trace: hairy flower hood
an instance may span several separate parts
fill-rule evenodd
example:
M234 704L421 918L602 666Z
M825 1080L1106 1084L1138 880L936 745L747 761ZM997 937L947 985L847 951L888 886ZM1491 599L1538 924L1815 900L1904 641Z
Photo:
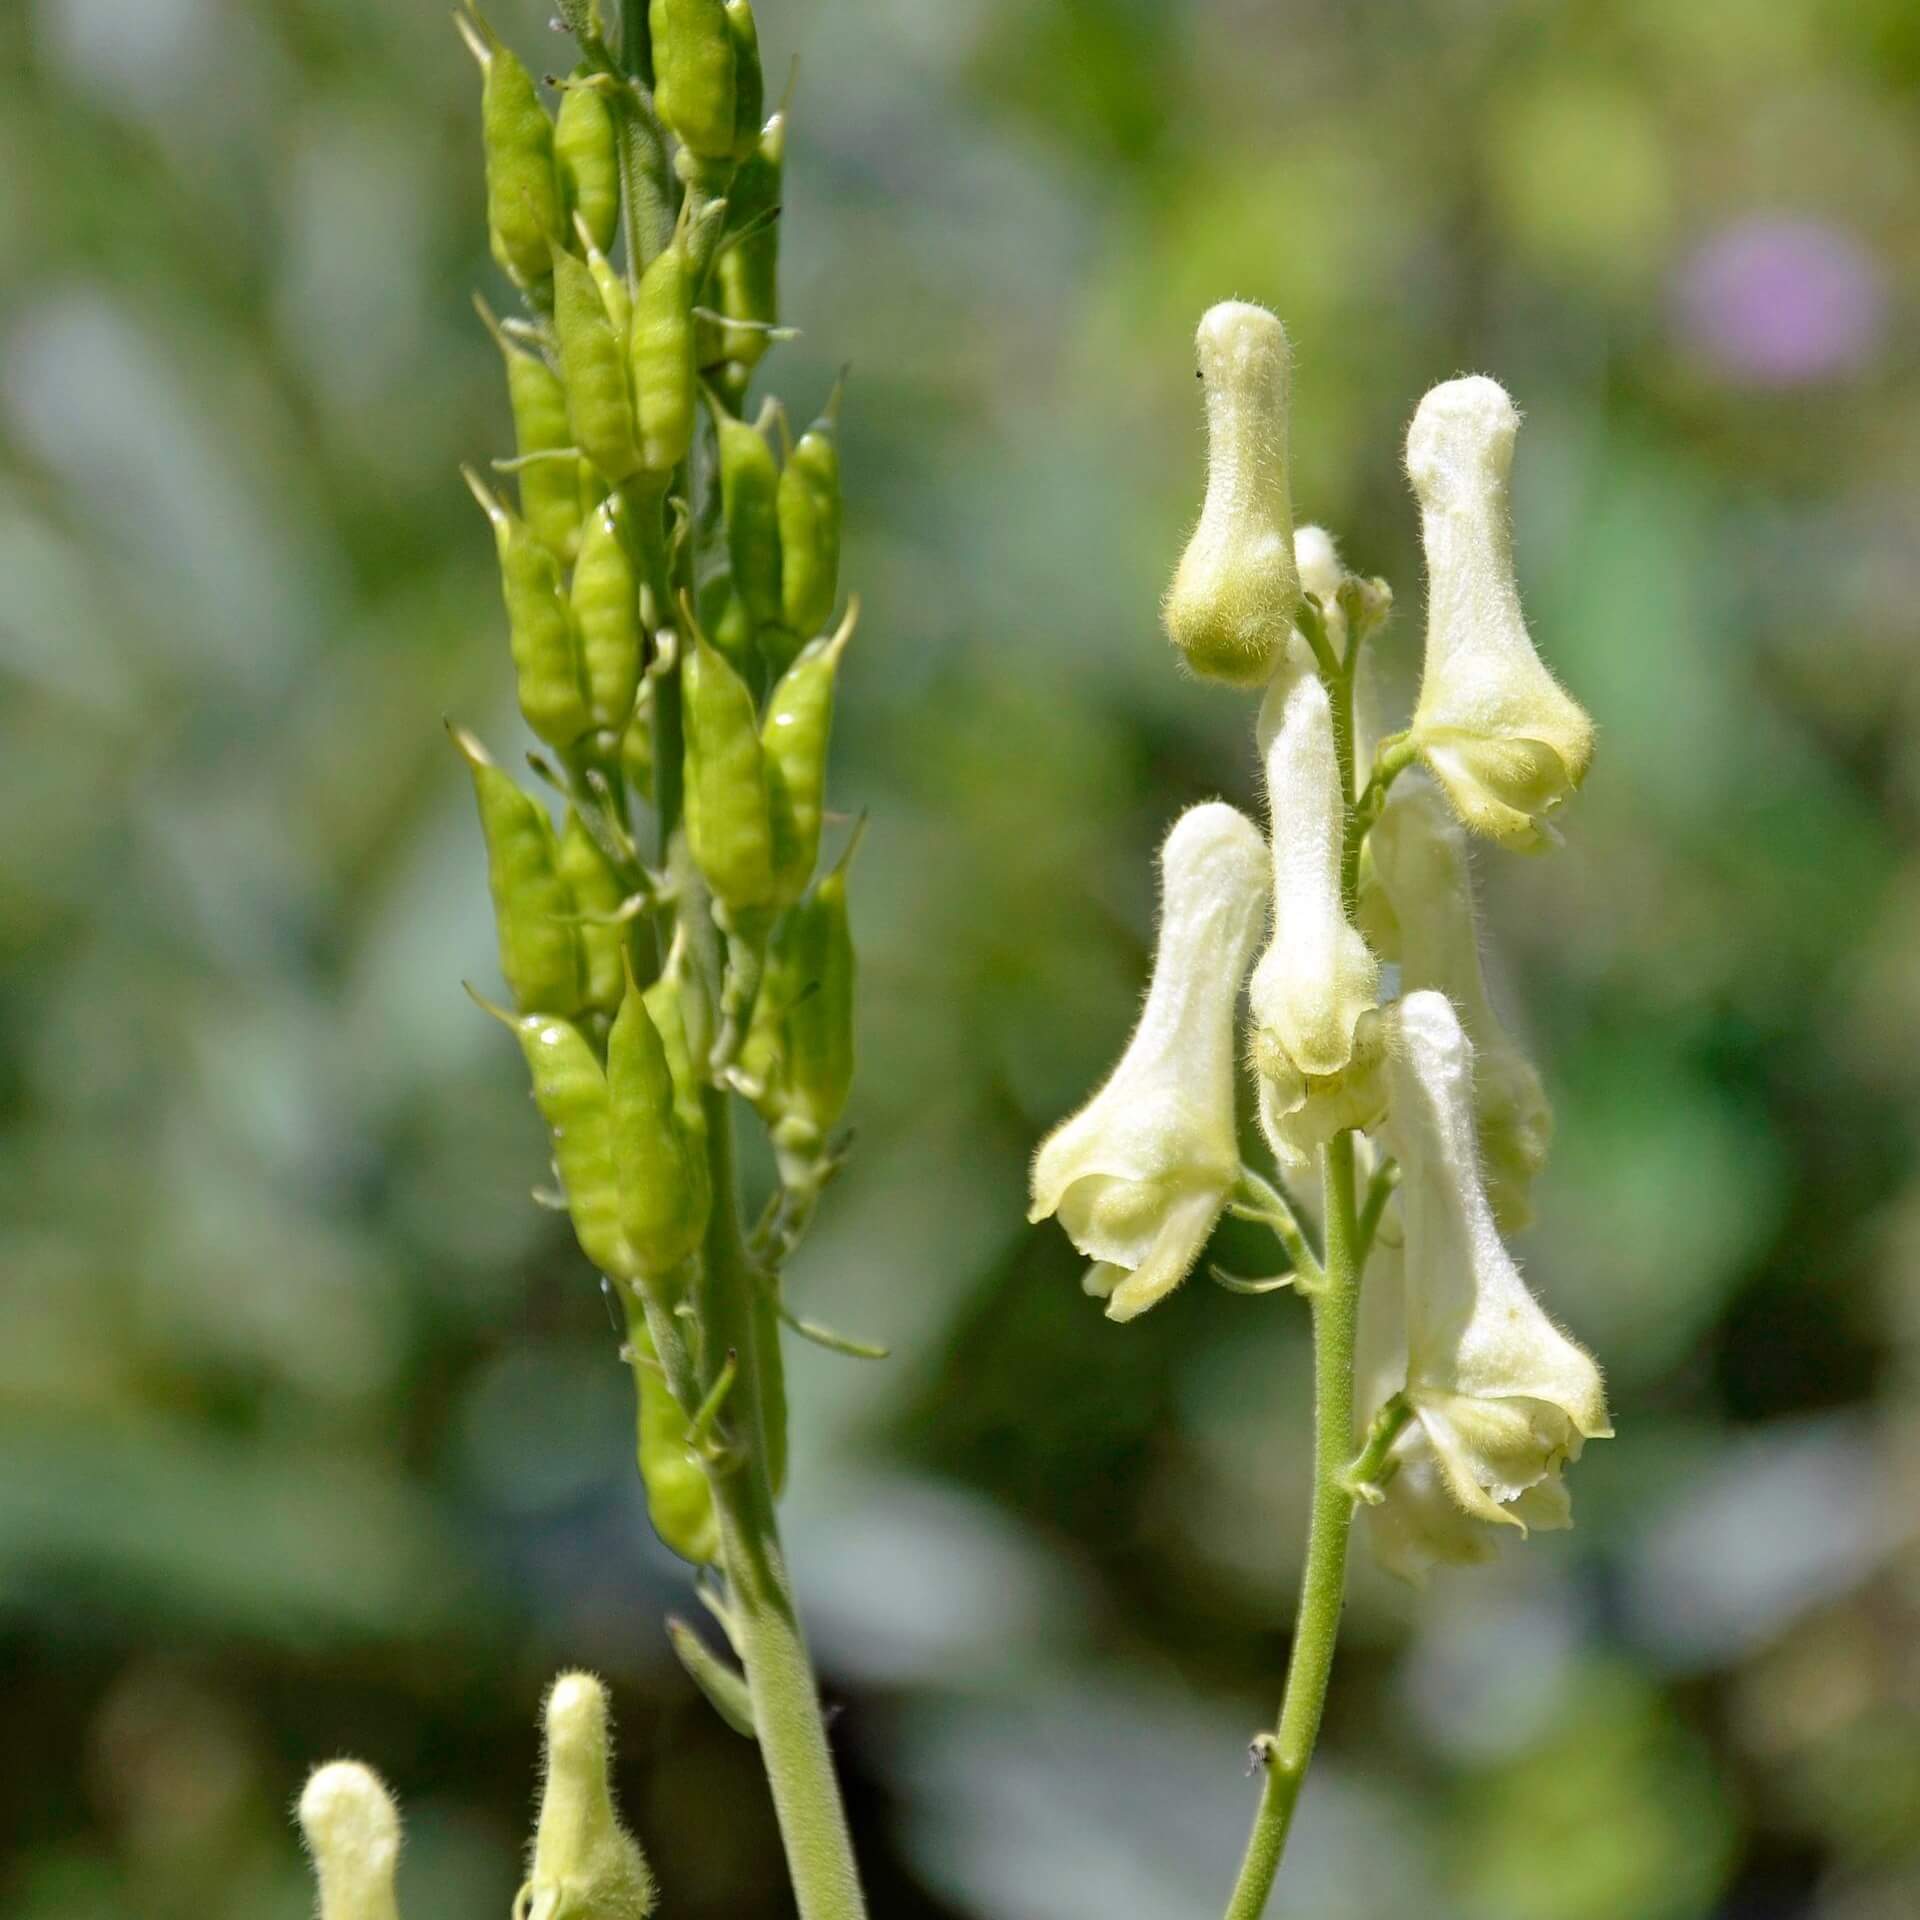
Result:
M1520 416L1505 391L1493 380L1475 376L1438 385L1423 399L1409 430L1405 461L1420 507L1428 576L1428 623L1423 677L1412 729L1413 743L1467 826L1513 848L1532 851L1554 838L1543 819L1582 780L1592 755L1593 723L1540 662L1524 622L1515 579L1507 504L1508 481Z
M1287 644L1301 592L1295 556L1288 458L1289 346L1283 325L1272 313L1252 303L1229 301L1210 307L1199 324L1195 344L1205 395L1209 439L1207 481L1203 509L1164 600L1166 631L1196 674L1242 686L1260 686Z
M1191 808L1176 822L1162 850L1162 913L1152 978L1142 1016L1123 1057L1099 1092L1041 1145L1032 1167L1032 1221L1056 1214L1079 1250L1095 1262L1088 1290L1107 1295L1110 1318L1131 1319L1178 1285L1199 1255L1237 1177L1240 1164L1234 1117L1235 1004L1263 915L1265 851L1253 824L1231 806L1215 801Z

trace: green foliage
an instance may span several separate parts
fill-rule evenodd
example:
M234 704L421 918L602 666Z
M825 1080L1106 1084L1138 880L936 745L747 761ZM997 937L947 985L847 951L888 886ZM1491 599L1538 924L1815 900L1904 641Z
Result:
M803 58L784 185L809 237L783 261L784 390L815 396L850 356L848 567L867 605L834 747L838 788L874 814L856 885L862 1160L791 1273L808 1309L891 1343L888 1368L794 1349L799 1476L862 1493L808 1521L863 1848L899 1914L1008 1910L999 1875L1027 1872L1070 1912L1126 1828L1127 1897L1211 1905L1238 1744L1265 1713L1301 1519L1274 1432L1303 1406L1296 1335L1249 1302L1196 1286L1116 1342L1089 1328L1070 1254L1015 1225L1030 1140L1086 1088L1134 1008L1151 926L1147 855L1176 805L1256 793L1229 699L1171 684L1151 614L1200 480L1192 383L1154 379L1223 290L1284 311L1301 365L1294 436L1302 515L1341 526L1352 559L1405 585L1419 574L1396 438L1436 370L1495 368L1529 408L1515 482L1528 623L1601 728L1572 851L1488 889L1500 1005L1526 1008L1559 1123L1526 1273L1605 1356L1623 1440L1582 1460L1580 1529L1420 1604L1361 1580L1327 1742L1330 1851L1291 1863L1297 1912L1479 1914L1446 1868L1460 1778L1540 1721L1460 1653L1499 1590L1532 1635L1604 1646L1712 1756L1719 1811L1675 1880L1696 1903L1901 1913L1916 1900L1916 1796L1892 1719L1912 1684L1912 1574L1897 1548L1839 1544L1914 1402L1919 873L1914 857L1909 473L1920 403L1887 334L1794 385L1744 374L1688 304L1698 251L1730 225L1785 207L1855 244L1896 313L1916 297L1904 185L1920 167L1915 10L1885 1L1571 10L765 4L766 73ZM107 7L38 0L0 72L0 797L0 1561L17 1763L0 1786L0 1907L26 1920L299 1920L312 1903L284 1824L307 1761L349 1747L418 1778L399 1877L408 1913L493 1913L518 1873L543 1676L590 1657L621 1700L620 1784L679 1914L786 1912L755 1762L644 1631L681 1583L636 1510L625 1381L565 1222L526 1205L546 1148L516 1053L454 990L490 966L472 806L433 721L460 715L512 766L520 751L479 518L448 476L513 442L499 364L463 303L488 276L472 70L435 7ZM1810 1506L1764 1474L1766 1460L1832 1418L1866 1446ZM487 8L536 75L569 61L540 4ZM1796 1534L1831 1578L1740 1624ZM1388 688L1412 691L1413 596L1376 644ZM1664 1828L1658 1773L1628 1772L1625 1819ZM1544 1906L1579 1853L1538 1846L1527 1859ZM1045 1845L979 1816L1016 1786ZM1251 1229L1227 1228L1214 1257L1260 1272ZM1715 1624L1683 1657L1671 1635L1683 1607ZM874 1547L880 1503L914 1545Z

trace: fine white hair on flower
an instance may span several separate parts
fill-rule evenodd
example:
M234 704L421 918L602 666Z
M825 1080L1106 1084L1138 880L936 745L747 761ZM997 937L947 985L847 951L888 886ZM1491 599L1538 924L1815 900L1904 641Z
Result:
M1355 1025L1376 1002L1378 965L1346 915L1340 889L1344 807L1329 695L1316 675L1302 671L1291 678L1281 702L1279 723L1265 757L1272 858L1273 938L1254 971L1251 992L1258 1059L1304 1077L1339 1073L1352 1058Z
M1533 851L1554 838L1543 817L1580 783L1592 756L1593 723L1541 663L1525 626L1515 576L1507 501L1509 476L1520 416L1506 392L1490 378L1478 376L1445 382L1426 394L1408 431L1406 469L1420 505L1428 581L1427 639L1422 679L1412 730L1414 744L1467 826L1513 848Z
M1569 1512L1559 1473L1589 1439L1611 1435L1600 1373L1589 1355L1556 1327L1528 1291L1498 1232L1480 1178L1472 1123L1472 1048L1451 1003L1438 992L1422 989L1398 1003L1388 1063L1389 1137L1401 1165L1400 1208L1405 1240L1406 1394L1449 1492L1466 1513L1480 1520L1519 1527L1566 1525Z
M1531 1221L1531 1185L1545 1163L1552 1137L1552 1114L1538 1073L1498 1018L1489 997L1482 961L1467 836L1433 785L1418 772L1402 776L1368 838L1372 872L1391 916L1391 956L1398 959L1404 993L1430 988L1445 994L1457 1012L1473 1049L1474 1112L1482 1174L1497 1222L1504 1232L1516 1231Z
M1165 598L1162 617L1168 634L1196 674L1254 688L1264 682L1288 641L1301 592L1294 551L1288 444L1290 351L1285 329L1274 314L1250 302L1226 301L1207 309L1196 332L1196 351L1204 387L1208 432L1207 482L1202 511Z
M1117 1067L1087 1105L1057 1128L1037 1151L1032 1171L1032 1221L1056 1214L1077 1248L1095 1264L1086 1281L1114 1319L1131 1319L1176 1287L1196 1261L1238 1176L1240 1163L1235 1124L1235 1005L1265 912L1265 846L1251 822L1229 804L1214 801L1191 808L1175 823L1161 851L1162 907L1153 972L1141 1018Z
M319 1920L398 1920L394 1881L401 1840L399 1816L392 1797L377 1775L361 1763L343 1760L318 1767L308 1779L298 1806L298 1819L313 1862L319 1893Z

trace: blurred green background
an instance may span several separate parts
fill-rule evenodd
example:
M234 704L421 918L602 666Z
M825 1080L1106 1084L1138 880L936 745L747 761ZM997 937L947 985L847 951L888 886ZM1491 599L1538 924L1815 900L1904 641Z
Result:
M1025 1154L1115 1054L1144 976L1158 835L1194 797L1255 798L1245 703L1176 675L1154 609L1199 497L1202 442L1188 338L1203 305L1235 293L1275 305L1297 341L1296 500L1401 595L1381 656L1404 687L1418 662L1420 574L1398 440L1423 388L1458 371L1495 371L1529 412L1516 472L1517 543L1535 637L1602 724L1602 755L1554 860L1480 860L1507 1008L1539 1047L1561 1127L1526 1265L1548 1302L1607 1362L1620 1434L1572 1475L1579 1526L1414 1595L1360 1565L1327 1733L1278 1906L1314 1920L1891 1920L1920 1911L1920 854L1920 382L1920 13L1906 0L1667 1L764 0L770 73L799 55L779 386L804 415L848 357L849 576L868 602L841 709L838 800L873 817L855 891L864 980L858 1157L794 1274L804 1310L895 1346L883 1367L795 1349L798 1439L789 1533L879 1914L1031 1920L1217 1913L1254 1799L1242 1749L1275 1704L1304 1510L1305 1316L1198 1284L1124 1332L1080 1296L1064 1236L1023 1226ZM352 1751L389 1775L410 1816L402 1893L415 1920L505 1912L530 1805L539 1689L567 1661L606 1672L623 1722L622 1789L680 1917L788 1912L755 1760L691 1695L658 1625L687 1583L646 1527L631 1466L628 1392L601 1301L561 1227L526 1201L544 1157L515 1052L458 990L493 970L478 834L441 715L509 741L509 682L487 536L453 471L506 439L497 363L467 304L485 258L473 72L439 5L371 0L24 0L0 32L0 1505L0 1906L19 1920L293 1920L309 1902L287 1807L309 1762ZM536 0L493 9L535 66L563 61Z

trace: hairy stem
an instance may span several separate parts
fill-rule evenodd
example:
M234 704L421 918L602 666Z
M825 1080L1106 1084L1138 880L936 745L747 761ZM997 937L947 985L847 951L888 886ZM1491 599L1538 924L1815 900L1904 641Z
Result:
M1377 1208L1363 1227L1356 1199L1356 1137L1344 1130L1322 1152L1325 1248L1319 1283L1312 1291L1315 1384L1312 1506L1300 1600L1278 1726L1256 1749L1266 1769L1262 1797L1225 1920L1257 1920L1266 1907L1322 1720L1342 1611L1348 1550L1356 1499L1350 1467L1354 1444L1354 1366L1360 1280ZM1352 646L1344 663L1334 663L1324 645L1315 649L1329 696L1344 815L1341 878L1344 911L1351 918L1356 908L1360 857L1367 824L1356 799Z
M1257 1744L1266 1780L1239 1876L1225 1920L1257 1920L1265 1909L1321 1723L1342 1610L1348 1549L1355 1503L1346 1472L1353 1450L1354 1359L1359 1283L1353 1134L1341 1133L1324 1151L1322 1168L1327 1236L1323 1283L1312 1297L1315 1354L1314 1491L1298 1616L1277 1730Z
M809 1656L796 1612L778 1531L753 1342L763 1335L752 1310L758 1283L741 1231L737 1207L730 1096L710 1089L706 1097L715 1210L706 1248L706 1370L710 1381L733 1353L739 1370L720 1426L734 1445L711 1472L733 1625L745 1671L764 1768L767 1772L800 1920L863 1920L865 1909Z

